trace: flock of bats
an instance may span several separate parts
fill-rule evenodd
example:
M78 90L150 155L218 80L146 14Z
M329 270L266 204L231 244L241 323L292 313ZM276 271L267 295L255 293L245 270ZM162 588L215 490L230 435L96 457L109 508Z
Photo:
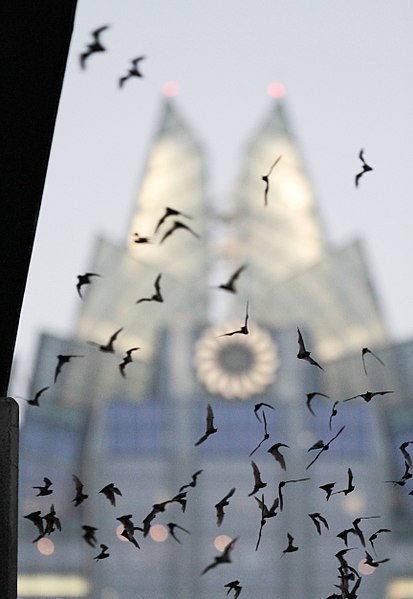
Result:
M348 547L349 534L357 538L365 553L365 563L375 569L390 558L378 559L374 543L381 534L391 532L388 528L380 527L367 538L372 549L367 550L366 538L360 526L361 521L381 517L374 515L355 518L351 527L341 531L335 536L343 541L345 548L334 554L338 561L339 584L335 585L341 592L332 594L326 599L356 599L362 577L355 568L347 562L346 554L357 547ZM139 526L135 525L132 514L126 514L116 518L123 526L122 536L140 550L140 545L135 535L138 530L143 538L147 536L156 517L166 511L167 506L176 503L180 505L183 513L186 509L188 489L195 488L202 469L193 474L190 482L181 486L176 494L168 500L154 504ZM309 481L310 477L281 480L278 485L278 494L270 505L266 505L263 493L260 498L256 494L267 486L255 461L251 460L254 487L248 495L256 500L260 513L260 523L255 551L259 548L263 529L268 519L273 518L283 511L285 501L283 491L286 485ZM34 524L38 532L35 542L61 528L61 523L52 504L48 513L44 515L38 510L24 516ZM328 482L319 487L325 494L326 501L338 494L348 495L356 489L351 468L347 468L347 486L335 491L336 482ZM263 426L263 438L251 452L249 458L270 438L267 428L266 409L275 410L270 403L255 403L253 412L256 418ZM400 445L405 467L403 475L398 479L383 482L404 486L412 477L412 458L407 449L413 441L406 441ZM202 571L202 575L222 564L231 563L231 554L239 537L235 537L227 545ZM308 453L316 450L315 456L306 467L307 471L344 431L344 425L327 441L319 440L307 449ZM219 430L214 423L214 414L212 406L207 404L205 431L195 443L195 447L202 444ZM216 523L219 528L224 521L225 511L236 491L234 486L225 496L214 505L216 512ZM307 361L310 365L322 370L322 366L312 358L311 353L306 346L301 332L298 327L298 348L297 359ZM267 449L282 470L287 471L285 454L280 448L290 448L286 443L275 442ZM72 475L76 493L72 500L76 508L89 497L83 490L85 486L77 476ZM116 506L116 496L122 496L121 490L112 482L103 487L99 492L105 496L112 506ZM323 528L329 531L329 522L319 511L307 514L313 522L318 534L322 536ZM96 533L99 528L83 524L83 537L86 543L92 547L97 545ZM368 404L375 396L387 395L393 391L368 391L342 400L344 402L361 398ZM166 522L166 526L172 538L179 543L178 531L191 535L189 530L175 522ZM114 333L106 344L92 343L102 352L115 353L114 343L122 328ZM44 484L32 487L38 491L37 496L50 496L53 492L52 481L44 476ZM370 355L384 367L384 362L368 348L364 347L361 352L363 370L367 376L366 355ZM288 542L280 557L299 550L292 535L288 531L287 536ZM81 356L59 356L55 371L55 382L60 372L63 364ZM306 393L306 406L311 414L315 416L311 403L315 396L329 397L321 392ZM234 590L234 597L238 597L242 589L238 579L227 583L227 594ZM108 544L100 543L100 551L93 559L99 561L110 557ZM339 413L337 407L340 402L335 400L329 420L329 427L331 431L333 418ZM244 324L240 329L226 334L248 334L247 323L248 310ZM39 406L39 397L48 387L37 392L33 400L27 400L29 404ZM136 348L131 348L120 365L121 373L125 361ZM228 282L218 287L226 289ZM408 494L413 495L413 490Z
M365 564L375 568L390 558L377 559L374 543L381 534L392 532L387 528L379 528L368 537L369 552L367 548L365 536L360 526L361 521L380 517L374 515L355 518L351 527L339 532L336 536L343 541L345 548L334 554L338 561L338 592L334 592L326 599L356 599L362 578L358 571L348 563L345 555L356 547L348 547L349 534L357 538L365 553ZM139 550L140 546L136 536L137 531L146 538L155 518L166 511L168 505L178 503L184 513L186 508L188 490L195 488L202 469L193 474L190 482L183 485L173 497L163 502L154 504L140 525L136 527L131 513L116 518L123 526L122 536ZM251 460L254 486L248 496L254 497L260 511L260 522L255 550L259 548L263 529L267 521L283 511L284 503L283 489L286 485L307 482L311 477L279 481L277 495L270 505L266 505L264 495L258 498L257 493L267 486L255 461ZM39 532L33 543L62 528L53 504L45 515L38 510L23 516L34 524ZM92 32L93 40L80 56L80 65L83 70L92 54L106 51L100 40L100 36L109 26L105 25ZM318 487L325 493L326 502L336 494L350 495L355 489L352 470L348 467L346 488L333 491L337 482L329 482ZM270 436L267 430L266 409L275 409L270 403L261 402L254 405L254 415L263 426L263 438L248 456L251 457ZM319 440L308 449L308 453L315 451L315 456L306 467L307 471L327 451L332 443L344 432L345 426L341 427L328 441ZM412 459L407 448L413 441L405 441L400 447L404 462L404 473L398 480L385 481L403 487L412 476ZM231 554L239 537L235 537L227 545L202 571L201 575L222 564L231 562ZM298 341L297 359L302 360L319 369L324 370L307 349L301 331L297 327ZM214 423L213 406L207 404L205 433L193 444L198 447L218 431ZM285 451L290 446L276 441L266 451L272 455L283 472L287 470ZM165 207L164 212L154 226L154 238L160 231L161 227L173 216L192 220L191 216L171 207ZM221 526L225 516L225 510L236 491L234 486L222 499L215 504L217 527ZM237 281L247 265L243 264L224 282L216 287L232 294L237 293ZM199 239L198 234L182 220L174 220L172 226L163 233L159 240L160 245L177 230L186 230ZM76 508L88 499L83 483L73 474L75 496L72 500ZM154 294L136 300L137 304L144 302L164 302L161 287L161 273L154 282ZM100 490L112 506L116 506L116 496L121 496L123 492L113 483L109 483ZM58 354L54 375L55 384L63 367L73 359L82 359L85 355L66 355ZM105 353L115 353L115 343L123 327L115 331L105 344L89 343ZM92 278L103 276L97 273L88 272L78 276L76 287L79 297L83 299L82 288L92 283ZM327 520L320 512L308 513L318 534L330 528ZM127 74L119 79L119 88L131 77L143 77L137 65L145 57L141 56L131 61L132 65ZM95 548L98 543L96 536L98 528L83 524L83 538L88 545ZM392 391L369 391L341 400L345 402L359 398L369 403L374 397L392 393ZM219 336L249 335L248 322L249 314L247 301L244 321L238 329ZM125 377L126 366L132 362L132 352L139 351L140 347L133 347L127 350L119 366L120 376ZM38 491L37 496L49 496L53 493L52 482L48 477L43 477L44 484L32 487ZM176 531L191 534L189 530L174 522L169 522L165 525L175 542L181 543ZM268 206L269 182L273 170L280 160L280 155L274 162L267 173L260 178L265 182L264 205ZM383 360L365 346L361 351L363 371L367 376L366 355L370 355L384 367ZM359 157L362 163L362 169L355 177L356 188L363 174L374 169L364 161L363 149L359 151ZM299 550L292 535L287 532L287 544L280 557ZM238 579L225 584L228 594L233 591L235 599L240 595L242 588ZM310 413L315 416L311 403L315 396L329 397L316 391L307 393L306 405ZM37 391L32 399L25 400L32 406L40 406L39 397L51 387L47 386ZM98 561L110 557L109 547L100 542L100 552L93 558ZM328 424L331 432L333 420L337 415L340 401L336 400L333 404ZM153 239L134 233L133 243L153 243Z

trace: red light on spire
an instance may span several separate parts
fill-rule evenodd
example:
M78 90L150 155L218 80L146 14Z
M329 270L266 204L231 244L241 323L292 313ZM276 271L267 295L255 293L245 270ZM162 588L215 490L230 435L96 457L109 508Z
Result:
M284 84L280 82L271 82L267 87L267 94L273 98L279 98L283 97L286 93L286 89Z
M180 88L179 84L175 81L168 81L163 84L161 90L163 94L164 95L168 97L174 97L178 95L180 90Z

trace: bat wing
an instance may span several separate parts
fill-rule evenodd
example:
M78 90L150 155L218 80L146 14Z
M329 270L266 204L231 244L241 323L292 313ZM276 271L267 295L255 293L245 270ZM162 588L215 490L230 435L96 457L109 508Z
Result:
M214 422L214 415L213 410L210 404L208 404L207 407L206 429L208 431L215 429L214 428L213 424Z

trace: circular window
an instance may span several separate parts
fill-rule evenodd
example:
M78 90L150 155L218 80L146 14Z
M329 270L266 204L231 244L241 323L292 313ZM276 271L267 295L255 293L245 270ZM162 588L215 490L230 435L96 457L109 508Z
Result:
M217 393L228 399L246 399L251 396L262 393L273 381L279 365L277 351L269 333L263 329L255 325L248 335L220 336L231 329L231 323L221 326L210 327L206 329L196 344L195 351L195 365L198 378L211 393Z

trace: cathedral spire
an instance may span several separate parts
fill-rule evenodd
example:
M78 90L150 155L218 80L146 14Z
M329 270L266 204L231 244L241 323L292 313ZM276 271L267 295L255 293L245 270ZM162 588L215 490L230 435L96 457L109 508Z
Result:
M281 101L277 101L247 147L246 158L235 197L235 204L237 208L240 252L244 261L255 262L265 278L270 270L272 280L281 280L295 271L315 263L323 257L325 250L325 236L317 211L310 182L307 175L287 118L285 106ZM267 206L264 198L265 183L261 178L267 174L275 160L281 157L268 178Z

